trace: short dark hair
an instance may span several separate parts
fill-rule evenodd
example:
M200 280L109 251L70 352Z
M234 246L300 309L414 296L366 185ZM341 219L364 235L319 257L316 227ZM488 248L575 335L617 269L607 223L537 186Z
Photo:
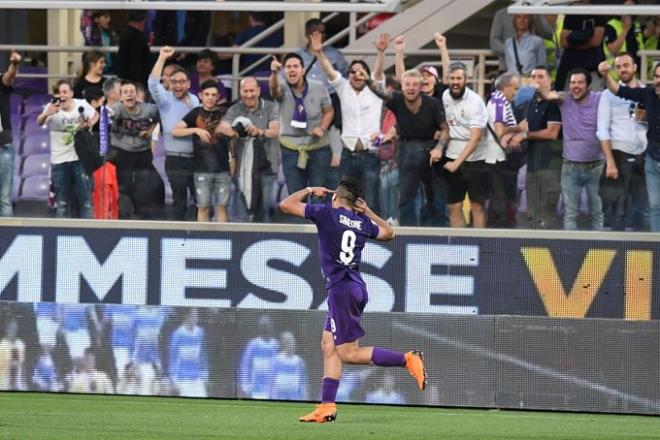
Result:
M536 65L531 69L534 70L543 70L549 75L547 76L551 76L551 69L546 65L538 64L540 65Z
M211 79L205 81L200 85L199 90L200 92L205 90L209 88L216 88L220 93L220 88L215 80Z
M130 10L128 16L128 21L131 22L140 22L146 19L148 13L144 10Z
M94 100L97 100L105 96L104 95L103 91L98 87L92 86L86 88L83 93L83 96L86 101L90 103Z
M179 73L183 73L186 77L188 79L190 79L190 76L188 71L184 68L179 66L179 67L174 68L172 72L170 73L170 77L171 77Z
M208 59L213 62L217 59L215 52L208 48L206 48L196 54L196 61L202 59Z
M305 22L305 35L309 34L310 30L315 27L320 26L325 26L325 25L321 19L317 18L311 18Z
M92 15L91 15L93 19L104 16L110 16L110 11L108 10L96 10L92 12Z
M351 70L353 66L357 64L361 66L366 72L369 77L371 76L371 72L369 67L367 64L367 63L362 60L354 60L350 63L349 67L349 71Z
M59 90L62 85L68 85L71 90L73 90L73 86L70 80L68 79L61 79L56 82L54 90L58 90L57 91L59 94Z
M630 57L634 64L637 64L635 56L630 52L626 51L622 51L624 52L618 52L620 53L616 54L615 58L626 56Z
M573 68L568 74L569 83L570 81L571 77L576 74L583 74L585 77L585 81L586 79L587 86L590 86L592 81L591 74L589 71L583 68Z
M363 198L363 188L360 182L354 178L349 176L342 176L338 185L337 190L337 196L349 202L353 207L358 199Z
M288 52L284 57L282 64L284 64L290 59L294 58L299 60L301 64L302 67L304 67L304 62L302 57L297 53L293 52Z
M120 87L122 87L126 85L133 85L136 89L137 91L137 86L135 82L129 79L122 79L120 82Z

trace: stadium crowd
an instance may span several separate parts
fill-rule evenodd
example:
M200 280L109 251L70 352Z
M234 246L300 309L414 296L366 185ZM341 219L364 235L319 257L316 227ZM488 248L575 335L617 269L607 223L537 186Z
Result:
M377 54L373 67L358 59L348 63L339 49L326 44L326 25L316 18L305 23L306 46L261 64L270 70L267 82L252 76L240 80L238 101L230 102L229 87L216 77L221 59L209 48L193 58L174 51L168 44L206 45L209 19L205 12L152 17L145 11L130 11L127 28L119 37L112 29L108 11L85 11L81 28L86 44L93 46L119 45L117 55L92 51L85 54L76 81L61 79L53 89L53 97L36 119L49 128L52 204L55 217L145 219L282 221L275 206L285 192L292 193L309 186L335 187L341 175L350 175L362 183L367 204L393 225L414 226L566 228L660 231L660 65L641 65L638 50L659 48L660 24L658 17L546 16L510 15L503 8L493 18L490 45L500 58L500 69L486 100L468 87L470 68L449 59L447 38L438 32L432 36L441 58L408 71L405 66L405 36L380 35L374 43ZM14 51L0 83L0 113L3 129L0 133L0 216L12 216L11 185L14 151L8 106L12 83L19 70L22 56ZM266 29L265 18L253 12L241 42ZM384 75L384 55L391 46L396 54L395 73ZM637 76L642 69L649 70L654 84L646 89ZM149 43L165 44L155 60L150 59ZM157 168L159 154L165 157L162 169ZM170 188L171 208L164 202ZM282 45L276 37L266 44ZM584 224L579 213L589 214Z

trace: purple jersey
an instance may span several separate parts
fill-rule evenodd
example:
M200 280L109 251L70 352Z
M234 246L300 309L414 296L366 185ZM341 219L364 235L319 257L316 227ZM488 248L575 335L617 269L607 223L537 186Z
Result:
M319 241L319 254L322 271L326 281L326 287L329 288L345 277L349 277L355 281L365 285L359 271L359 264L361 260L361 253L365 245L367 238L377 238L380 228L366 216L344 208L332 208L330 204L307 204L305 208L305 218L312 220L317 225Z

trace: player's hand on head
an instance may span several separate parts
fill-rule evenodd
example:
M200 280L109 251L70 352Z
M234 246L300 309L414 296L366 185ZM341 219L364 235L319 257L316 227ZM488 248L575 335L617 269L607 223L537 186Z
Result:
M356 212L361 213L367 213L369 209L369 208L365 200L359 197L355 203L355 208Z

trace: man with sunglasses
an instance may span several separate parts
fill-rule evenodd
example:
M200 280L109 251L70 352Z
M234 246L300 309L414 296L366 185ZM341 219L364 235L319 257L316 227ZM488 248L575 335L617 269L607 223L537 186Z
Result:
M366 203L378 213L379 199L378 195L380 163L378 153L377 139L380 134L380 120L382 112L382 100L367 87L363 77L370 77L370 70L364 61L354 60L350 65L348 79L344 78L334 67L323 51L323 43L322 34L315 32L310 37L309 51L316 56L317 60L338 96L341 104L342 132L341 139L343 146L341 154L340 171L341 176L349 175L362 183ZM383 63L385 51L389 45L390 36L382 33L374 44L378 52L372 78L384 87Z

